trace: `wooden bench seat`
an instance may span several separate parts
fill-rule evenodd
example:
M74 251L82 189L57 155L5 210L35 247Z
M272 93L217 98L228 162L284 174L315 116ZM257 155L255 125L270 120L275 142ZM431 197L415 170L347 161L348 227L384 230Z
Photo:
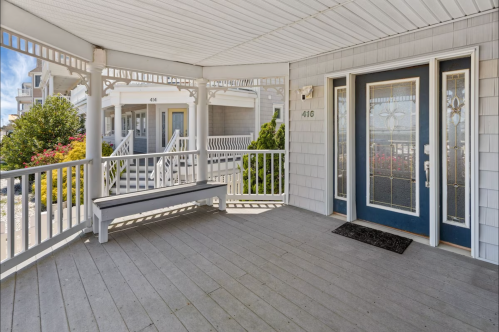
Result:
M108 227L114 219L131 215L164 208L180 204L206 199L210 200L214 197L218 197L219 201L219 210L225 210L226 204L227 185L223 183L208 182L210 183L198 184L194 183L156 189L147 190L115 196L104 197L93 200L93 205L94 223L98 222L99 242L104 243L108 241ZM94 233L96 229L94 226Z

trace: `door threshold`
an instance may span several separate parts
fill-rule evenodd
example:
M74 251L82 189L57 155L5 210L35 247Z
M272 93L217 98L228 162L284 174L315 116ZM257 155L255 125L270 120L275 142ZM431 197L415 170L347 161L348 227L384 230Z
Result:
M424 244L429 245L429 238L413 233L401 230L386 226L371 222L362 220L356 220L352 223L375 229L396 235L411 239L415 242Z
M396 235L404 237L411 239L415 242L421 243L430 246L429 239L428 237L423 236L413 233L401 230L371 222L360 220L356 220L352 222L354 223L363 226L375 229ZM471 257L471 250L468 248L466 248L441 241L437 247L440 249L451 252L468 257Z

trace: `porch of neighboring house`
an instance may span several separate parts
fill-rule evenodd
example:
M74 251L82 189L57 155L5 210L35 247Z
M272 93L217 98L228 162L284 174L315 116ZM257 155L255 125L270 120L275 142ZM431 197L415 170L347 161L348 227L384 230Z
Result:
M431 247L415 242L401 255L330 233L344 221L289 206L261 203L230 203L225 214L214 208L188 205L132 217L114 224L110 232L110 242L101 246L94 234L77 236L67 240L57 249L3 280L1 286L1 331L63 331L67 330L104 331L206 331L432 331L498 331L497 266Z

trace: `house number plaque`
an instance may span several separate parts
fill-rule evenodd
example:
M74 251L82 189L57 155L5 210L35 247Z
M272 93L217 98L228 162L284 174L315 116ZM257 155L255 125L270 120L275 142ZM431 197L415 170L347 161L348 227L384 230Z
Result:
M314 117L314 112L313 110L311 111L303 111L301 115L303 117Z
M152 102L156 102L157 100L157 98L150 98L151 103Z

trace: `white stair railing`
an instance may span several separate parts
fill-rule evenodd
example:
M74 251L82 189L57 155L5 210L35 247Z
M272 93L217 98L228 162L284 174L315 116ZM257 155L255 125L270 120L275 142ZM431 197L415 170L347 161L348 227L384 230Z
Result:
M109 165L106 161L103 165L103 170L109 170L109 176L104 178L102 191L104 196L108 196L110 191L112 187L116 184L116 189L119 194L119 181L121 173L126 167L126 162L118 162L115 160L111 160ZM112 157L117 156L133 155L133 130L129 130L128 134L114 151L111 155Z
M165 148L163 152L165 153L170 152L175 152L177 151L178 141L180 137L180 130L176 129L170 140ZM170 165L167 160L167 164L165 166L163 158L160 158L157 162L157 164L153 171L149 177L151 179L155 179L156 169L163 170L161 169L165 168L166 172L169 172ZM165 182L163 178L163 172L159 172L158 179L161 183ZM147 177L147 172L146 174L146 179Z
M5 228L6 238L0 242L0 253L1 257L0 272L3 273L23 262L44 251L86 227L91 227L91 221L88 215L88 166L93 160L85 159L81 160L2 172L0 172L0 177L7 182L6 203L2 205L1 222ZM72 193L74 188L76 194L64 197L63 193ZM56 192L56 203L53 199L52 191ZM20 183L16 183L18 178L22 178ZM47 211L41 211L44 205Z

